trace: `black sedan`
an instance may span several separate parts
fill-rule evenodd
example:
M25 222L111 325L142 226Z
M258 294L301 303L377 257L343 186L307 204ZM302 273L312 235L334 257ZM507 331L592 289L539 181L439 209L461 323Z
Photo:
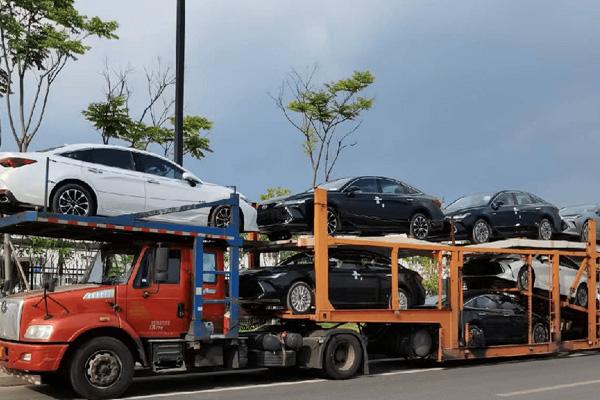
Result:
M476 291L466 291L464 297L463 326L469 324L469 347L483 347L493 345L528 343L528 312L517 296L507 294ZM533 313L532 326L532 342L537 343L544 343L549 341L549 330L547 320Z
M522 191L506 190L493 193L484 193L461 197L449 205L444 209L448 225L452 219L456 239L468 239L475 243L487 242L495 238L502 238L523 236L537 239L550 240L554 234L562 231L564 227L558 208L535 195Z
M330 234L343 233L379 234L384 233L409 233L415 238L423 240L428 238L431 232L443 229L444 218L440 201L405 183L390 178L365 176L363 177L344 178L319 185L328 191L328 229ZM268 235L271 240L289 238L292 232L312 232L313 220L313 189L283 198L275 198L260 204L258 210L258 219L259 229Z
M391 282L390 259L378 253L366 250L348 249L337 248L329 250L329 298L334 307L340 309L384 309L390 306ZM247 308L287 309L299 314L308 313L314 306L314 257L312 252L303 252L286 259L277 266L244 271L240 275L240 296L242 304ZM400 307L404 309L423 304L425 300L425 291L422 283L422 277L416 272L398 265L399 299Z

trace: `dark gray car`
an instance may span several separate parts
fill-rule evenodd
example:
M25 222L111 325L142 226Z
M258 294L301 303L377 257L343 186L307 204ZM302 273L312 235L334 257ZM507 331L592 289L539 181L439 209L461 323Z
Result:
M588 223L591 219L596 221L597 239L600 238L600 204L589 204L585 205L571 206L560 209L559 214L568 227L561 233L572 238L576 238L582 241L587 241L588 229Z

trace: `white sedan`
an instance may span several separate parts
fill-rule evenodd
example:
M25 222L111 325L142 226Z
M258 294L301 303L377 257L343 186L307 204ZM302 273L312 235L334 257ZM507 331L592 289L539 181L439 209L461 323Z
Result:
M51 211L58 213L85 216L99 215L104 216L114 216L188 205L202 201L209 202L229 198L233 189L202 181L190 172L165 158L149 152L118 146L91 144L76 144L38 152L15 153L0 153L0 211L8 213L25 209L39 209L45 205L46 180L48 181L46 204ZM230 209L224 205L210 209L202 208L156 218L179 222L222 227L230 222ZM241 196L240 207L242 230L257 231L256 210ZM47 159L49 168L46 172Z
M518 255L500 255L498 256L482 256L472 258L463 265L463 278L467 286L472 288L490 281L499 281L508 282L512 285L516 284L519 289L528 290L528 269L525 261ZM568 257L561 257L559 268L559 287L561 296L565 296L578 305L587 307L588 300L587 279L587 272L583 272L573 294L570 289L574 282L579 269L579 263ZM551 290L551 267L547 256L537 256L532 259L533 288L547 291Z

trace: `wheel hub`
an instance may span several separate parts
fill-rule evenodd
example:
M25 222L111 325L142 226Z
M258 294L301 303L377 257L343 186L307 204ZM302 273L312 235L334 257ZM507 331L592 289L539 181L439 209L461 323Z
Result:
M215 225L218 227L225 227L229 226L231 218L231 213L230 208L226 207L225 207L218 209L215 215Z
M413 224L413 234L416 238L420 239L424 239L428 236L429 228L429 224L426 218L422 216L419 215L414 219Z
M90 207L89 200L86 194L80 190L76 189L68 189L61 194L58 200L58 211L63 214L74 215L78 215L83 216L88 214Z
M297 286L291 294L291 303L293 307L296 311L303 312L307 311L310 307L311 303L311 293L306 287L302 286Z
M89 357L85 365L85 376L91 385L104 388L111 386L121 377L122 365L118 357L114 353L107 351L101 351L103 352L98 352Z

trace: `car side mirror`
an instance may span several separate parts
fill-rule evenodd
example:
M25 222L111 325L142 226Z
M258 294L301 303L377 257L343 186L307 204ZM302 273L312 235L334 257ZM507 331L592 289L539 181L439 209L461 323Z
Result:
M201 183L200 180L190 173L188 172L184 172L182 176L182 179L186 181L193 187Z
M346 195L350 197L354 195L356 193L361 191L361 189L359 187L355 186L351 186L345 190Z
M497 201L499 202L492 202L491 204L491 208L495 210L498 210L504 203L501 201Z
M169 247L158 247L155 252L154 269L154 282L159 283L167 281L168 277L168 269Z

